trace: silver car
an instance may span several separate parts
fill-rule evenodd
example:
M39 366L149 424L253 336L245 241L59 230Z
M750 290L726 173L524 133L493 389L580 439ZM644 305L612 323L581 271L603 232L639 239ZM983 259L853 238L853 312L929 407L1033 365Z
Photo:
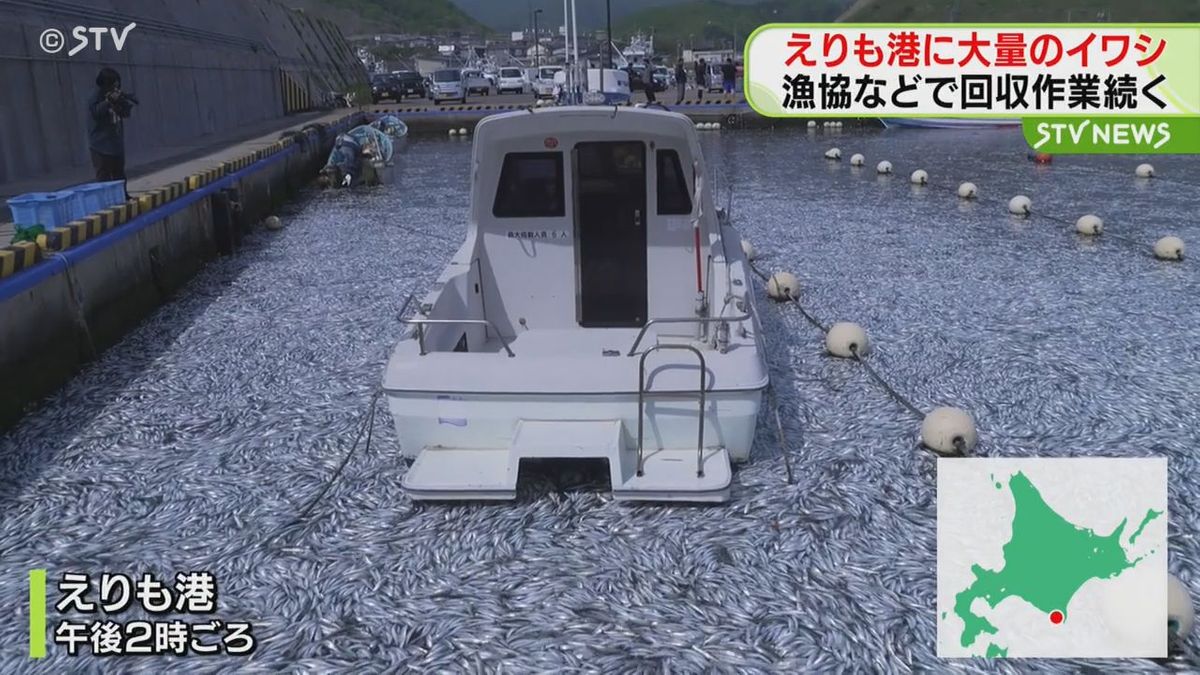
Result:
M457 100L465 105L467 96L465 85L461 71L454 69L443 69L432 72L428 86L428 98L437 104L445 100Z
M526 93L526 84L525 73L521 68L513 67L500 68L497 89L497 93L502 94L507 92L511 92L521 94Z
M482 71L471 69L466 69L462 71L462 78L464 85L467 94L471 94L480 93L484 95L490 95L491 83L484 75Z

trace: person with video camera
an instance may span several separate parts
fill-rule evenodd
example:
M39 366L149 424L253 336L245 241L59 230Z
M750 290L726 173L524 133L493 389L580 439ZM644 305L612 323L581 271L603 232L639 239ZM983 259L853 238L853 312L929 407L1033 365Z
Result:
M123 127L124 120L128 118L138 101L133 95L122 91L120 77L116 70L106 67L100 70L96 78L96 88L89 102L88 138L92 163L99 181L125 180L125 153Z

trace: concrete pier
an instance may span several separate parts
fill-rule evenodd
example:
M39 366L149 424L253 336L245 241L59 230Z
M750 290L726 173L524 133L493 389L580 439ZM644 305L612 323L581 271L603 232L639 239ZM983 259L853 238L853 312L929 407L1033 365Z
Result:
M212 257L234 251L243 234L312 177L325 160L336 134L361 122L361 111L341 110L302 125L292 126L130 181L130 201L46 232L37 242L0 249L7 262L0 284L0 391L0 429L9 427L29 406L58 388L87 362L120 339L143 318L166 301Z

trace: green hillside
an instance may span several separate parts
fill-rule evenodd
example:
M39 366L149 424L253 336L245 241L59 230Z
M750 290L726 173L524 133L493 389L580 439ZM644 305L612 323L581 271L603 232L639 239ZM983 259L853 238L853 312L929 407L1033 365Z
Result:
M1087 22L1096 21L1129 22L1200 21L1200 0L1151 0L1144 2L1129 0L861 0L843 14L839 20L857 22L934 22L949 21L980 22L1017 21L1042 22Z
M463 12L449 0L289 0L288 5L302 9L310 14L331 20L339 24L344 35L385 33L430 34L452 31L477 31L485 27Z
M621 45L636 31L654 32L656 52L670 53L679 48L726 47L733 41L740 50L748 34L761 24L775 22L817 22L834 20L849 4L847 0L771 0L751 5L726 3L719 0L693 0L672 6L651 8L631 14L614 24L614 39Z

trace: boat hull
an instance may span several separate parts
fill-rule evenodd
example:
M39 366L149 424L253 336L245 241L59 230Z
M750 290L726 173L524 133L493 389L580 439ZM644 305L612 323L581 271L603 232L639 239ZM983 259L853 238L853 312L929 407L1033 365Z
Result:
M388 403L400 440L403 456L416 457L427 447L508 450L521 421L620 421L626 447L637 448L638 406L636 393L618 394L435 394L415 392L388 392ZM732 462L748 460L762 396L762 389L739 391L706 391L704 447L725 447ZM668 397L647 397L643 431L645 449L697 449L699 402L694 392ZM584 458L592 455L575 455L565 438L561 459Z

